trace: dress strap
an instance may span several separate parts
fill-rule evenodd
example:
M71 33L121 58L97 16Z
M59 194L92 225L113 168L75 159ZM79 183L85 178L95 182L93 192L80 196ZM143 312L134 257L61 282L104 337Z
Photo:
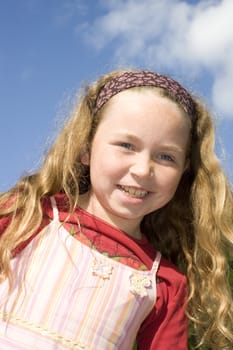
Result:
M151 270L156 274L160 263L161 257L161 253L158 251L155 258L153 265Z
M53 216L54 220L60 221L59 220L59 213L56 202L55 198L52 196L51 198L50 196L50 200L52 205L53 212Z

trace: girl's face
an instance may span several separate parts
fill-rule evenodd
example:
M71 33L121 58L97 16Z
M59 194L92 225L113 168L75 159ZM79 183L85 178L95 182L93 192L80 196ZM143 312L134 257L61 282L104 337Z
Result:
M80 205L93 214L116 226L135 238L141 238L140 224L144 216L162 207L171 200L176 190L182 175L186 167L186 156L189 139L191 123L189 119L179 108L176 104L167 98L161 96L154 90L145 89L141 91L129 89L114 96L106 107L92 143L91 153L83 156L82 163L90 165L91 187L89 193L80 197Z

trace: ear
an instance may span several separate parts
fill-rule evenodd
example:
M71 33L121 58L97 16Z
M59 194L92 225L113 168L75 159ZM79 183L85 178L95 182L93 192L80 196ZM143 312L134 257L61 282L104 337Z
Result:
M182 177L187 175L189 173L190 169L190 160L188 157L185 162L183 170Z
M89 147L85 147L81 153L80 155L80 159L82 164L85 165L89 166L90 164L90 154L88 148Z
M81 154L80 159L82 164L85 165L89 166L90 164L90 159L89 152L85 151L87 152Z
M190 166L190 159L188 158L187 157L184 168L184 172L189 170Z

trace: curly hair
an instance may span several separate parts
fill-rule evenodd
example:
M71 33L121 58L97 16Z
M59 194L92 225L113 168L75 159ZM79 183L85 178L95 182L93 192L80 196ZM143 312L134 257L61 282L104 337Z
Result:
M205 344L215 349L233 349L233 306L232 293L229 283L229 267L228 258L232 254L233 240L233 205L232 190L215 154L214 128L212 119L205 107L197 98L193 96L197 117L193 123L188 154L190 165L183 175L173 199L164 207L144 217L141 224L143 232L149 232L148 238L161 253L181 269L187 276L189 288L186 311L191 323L197 342L197 348ZM122 71L115 71L102 77L90 86L86 88L82 97L78 99L63 128L48 153L40 169L35 173L20 179L12 189L0 195L0 217L9 216L11 222L0 239L0 262L1 280L8 278L11 286L13 277L10 268L10 261L13 251L23 242L30 238L41 224L42 216L41 199L46 196L51 196L59 192L67 194L71 213L78 206L79 195L86 192L90 186L89 169L81 163L81 158L86 149L91 147L92 140L104 109L107 108L108 103L98 111L94 118L94 111L96 100L102 87L114 77L122 73ZM160 93L164 96L174 99L165 89L159 89Z

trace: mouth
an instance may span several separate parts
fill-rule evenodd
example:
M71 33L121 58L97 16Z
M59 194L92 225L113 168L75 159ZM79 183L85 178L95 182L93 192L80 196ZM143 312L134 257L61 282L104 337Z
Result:
M149 192L144 190L129 186L118 185L118 188L122 191L127 195L135 198L144 198Z

